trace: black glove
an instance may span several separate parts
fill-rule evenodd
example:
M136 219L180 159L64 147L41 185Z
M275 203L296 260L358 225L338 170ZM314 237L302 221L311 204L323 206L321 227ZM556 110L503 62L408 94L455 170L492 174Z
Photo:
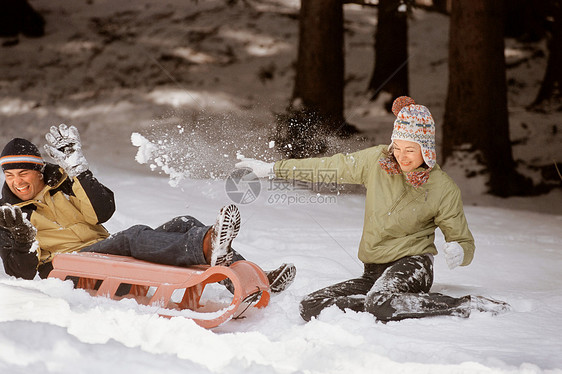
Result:
M35 239L37 231L27 218L24 218L20 207L7 204L0 206L0 227L5 229L10 232L16 244L20 245L32 243Z

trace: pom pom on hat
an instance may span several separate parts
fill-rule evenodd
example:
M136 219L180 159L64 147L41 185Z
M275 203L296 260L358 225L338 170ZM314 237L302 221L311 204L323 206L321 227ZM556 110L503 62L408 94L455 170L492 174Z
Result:
M407 96L400 96L394 100L392 107L392 111L395 116L398 116L399 113L403 108L416 103L414 101L411 97Z
M32 143L25 139L19 138L13 138L4 148L0 157L0 163L2 167L2 170L21 169L27 169L41 171L43 170L45 163L41 156L37 147Z

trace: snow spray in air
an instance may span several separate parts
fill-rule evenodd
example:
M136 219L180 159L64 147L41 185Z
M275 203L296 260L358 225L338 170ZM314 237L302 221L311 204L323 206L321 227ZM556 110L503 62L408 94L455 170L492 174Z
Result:
M131 134L131 143L138 148L135 160L141 164L148 164L151 170L160 172L169 176L169 184L175 188L184 179L224 179L233 172L237 153L243 153L247 156L271 161L275 158L268 134L268 125L254 123L252 119L236 117L232 114L210 116L192 115L188 122L175 114L156 121L146 130L142 134L137 132Z

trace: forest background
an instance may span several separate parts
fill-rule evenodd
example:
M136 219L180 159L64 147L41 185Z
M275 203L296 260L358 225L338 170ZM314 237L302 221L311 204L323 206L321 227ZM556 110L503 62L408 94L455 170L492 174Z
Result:
M521 1L412 1L390 0L370 1L310 0L295 2L225 0L198 3L196 12L181 13L181 7L169 3L164 14L152 14L150 1L132 8L116 4L97 16L94 5L88 18L72 17L72 5L56 9L43 7L42 1L9 0L2 3L0 34L3 38L0 89L2 93L2 141L14 136L41 137L34 127L39 123L80 122L90 127L93 112L102 105L98 98L115 104L133 105L129 99L152 102L135 124L119 124L123 129L147 128L153 137L163 136L164 128L191 117L193 130L206 132L217 123L222 132L236 132L238 148L247 146L256 133L276 143L274 147L253 144L253 156L265 158L304 157L348 151L389 141L385 136L391 128L390 104L396 96L409 95L432 110L438 125L438 158L442 166L463 164L464 178L479 178L483 190L500 197L544 194L560 186L561 178L555 155L540 145L532 154L519 151L545 136L560 146L561 77L562 63L560 0ZM429 29L408 37L408 24L414 22L420 9L449 17L448 34L434 35ZM179 159L166 161L192 176L204 177L225 175L210 155L200 155L201 160ZM229 108L205 102L203 90L221 91L232 97ZM202 24L218 9L227 9L235 22ZM283 16L284 28L267 30L267 18ZM175 154L196 153L198 149L183 149L173 146ZM44 23L56 11L62 23ZM172 27L166 29L159 20L172 19ZM172 96L177 97L165 100L159 91ZM206 138L204 147L215 142ZM240 134L244 126L248 139ZM213 131L210 137L223 139ZM249 89L240 91L240 84Z

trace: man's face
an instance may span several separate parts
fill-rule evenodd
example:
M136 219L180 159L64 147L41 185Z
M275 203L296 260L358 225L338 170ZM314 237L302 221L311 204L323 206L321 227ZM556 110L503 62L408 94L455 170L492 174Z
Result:
M22 200L29 200L35 197L45 186L42 175L39 171L27 169L12 169L4 171L6 183L13 193Z

